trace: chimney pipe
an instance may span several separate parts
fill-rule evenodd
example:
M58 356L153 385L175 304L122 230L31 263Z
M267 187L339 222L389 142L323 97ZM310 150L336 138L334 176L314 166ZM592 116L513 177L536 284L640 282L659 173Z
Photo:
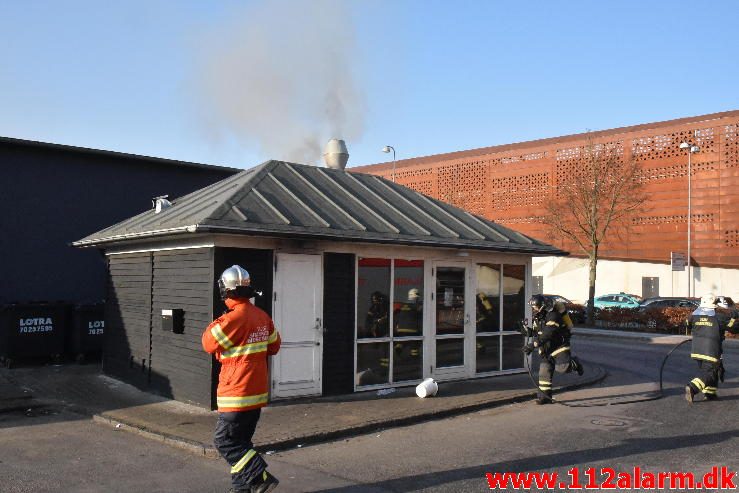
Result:
M323 157L327 167L329 168L342 170L345 169L349 156L349 154L344 140L338 139L330 139L324 150Z

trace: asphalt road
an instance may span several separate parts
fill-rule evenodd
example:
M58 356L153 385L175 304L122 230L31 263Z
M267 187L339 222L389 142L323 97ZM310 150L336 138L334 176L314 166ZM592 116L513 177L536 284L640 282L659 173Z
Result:
M582 484L586 483L585 468L611 467L616 471L630 471L637 465L645 471L689 471L702 475L715 465L739 470L739 349L727 349L727 382L720 389L721 401L686 403L682 387L692 378L695 365L689 360L687 348L674 353L665 369L666 396L662 399L618 405L613 403L652 395L660 362L671 346L614 340L574 338L574 347L585 363L597 360L610 374L599 386L559 394L558 399L582 407L537 406L531 401L314 446L299 448L267 456L271 471L282 481L277 491L370 492L409 491L447 492L488 491L486 472L556 471L564 477L573 466L579 467ZM138 436L93 423L88 419L51 409L28 416L24 413L0 414L0 492L212 492L228 490L227 466L222 461L202 458ZM595 481L606 479L598 473Z
M487 472L556 471L563 476L574 466L580 467L581 479L586 467L607 468L627 472L639 465L644 471L688 471L703 475L715 465L726 466L733 471L739 470L739 351L734 347L726 351L727 381L720 390L721 401L687 403L683 396L684 384L693 377L695 365L689 358L687 346L675 352L665 367L665 398L630 404L589 407L539 406L530 401L439 421L385 431L340 442L284 452L272 458L275 472L290 471L292 467L306 467L356 484L351 486L326 488L319 484L304 487L304 491L345 492L385 492L389 491L460 492L490 491L485 478ZM613 340L575 338L573 347L585 362L596 361L607 368L609 375L599 386L558 395L561 400L580 405L602 404L649 395L657 386L659 363L672 346ZM606 479L597 473L596 482Z

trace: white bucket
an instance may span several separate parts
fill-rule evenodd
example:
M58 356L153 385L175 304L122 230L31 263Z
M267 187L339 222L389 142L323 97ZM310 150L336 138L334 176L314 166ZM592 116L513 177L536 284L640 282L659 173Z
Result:
M433 396L437 394L438 390L438 384L431 378L427 378L420 383L416 388L416 393L418 397L423 398Z

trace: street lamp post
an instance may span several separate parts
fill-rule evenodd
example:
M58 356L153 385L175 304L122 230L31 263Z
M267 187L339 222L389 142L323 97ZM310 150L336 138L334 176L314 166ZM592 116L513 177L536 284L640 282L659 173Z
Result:
M381 152L388 153L392 151L393 155L393 160L392 177L392 181L395 182L395 170L396 152L393 146L384 146Z
M692 173L691 158L692 154L699 152L700 148L697 146L683 141L679 146L680 149L687 149L688 153L688 222L687 259L688 285L688 297L692 296L692 289L693 278L692 274L691 249L692 212Z

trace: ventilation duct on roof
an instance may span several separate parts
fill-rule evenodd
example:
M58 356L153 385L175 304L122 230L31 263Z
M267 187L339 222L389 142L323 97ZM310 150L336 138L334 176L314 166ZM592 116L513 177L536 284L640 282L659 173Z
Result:
M345 169L349 156L348 150L344 140L338 139L330 139L324 150L323 157L327 167L329 168L342 170Z
M157 214L171 207L172 203L167 199L168 195L161 196L152 198L152 205L154 209L156 214Z

